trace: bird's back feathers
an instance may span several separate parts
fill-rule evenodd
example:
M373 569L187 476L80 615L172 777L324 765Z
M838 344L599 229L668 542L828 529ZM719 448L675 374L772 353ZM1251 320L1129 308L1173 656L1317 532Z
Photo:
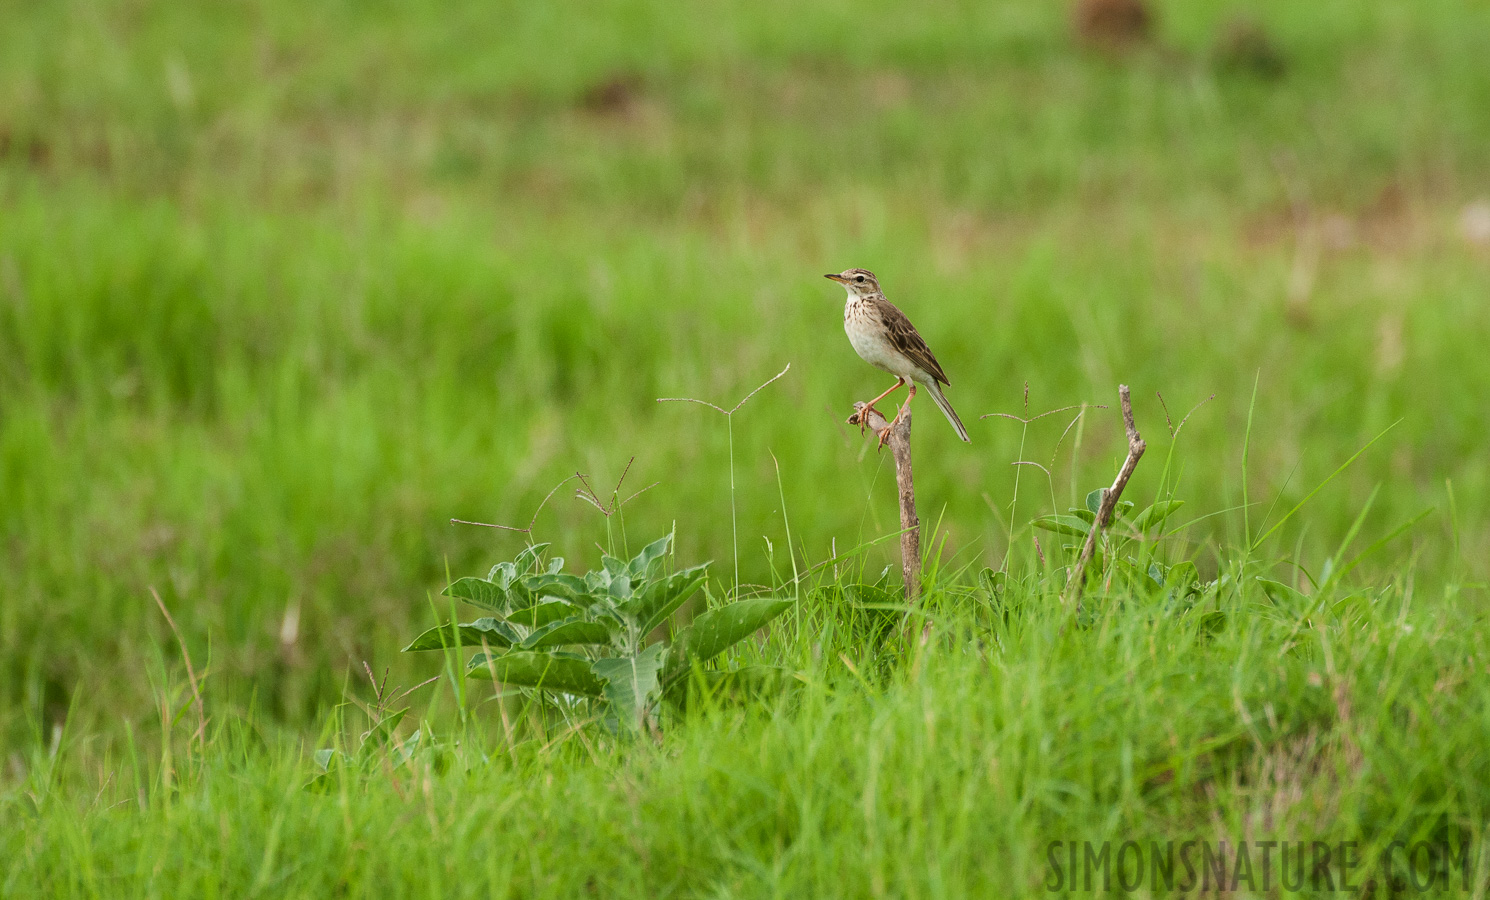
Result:
M951 384L947 376L927 344L904 314L881 294L872 298L873 304L895 349L942 384Z

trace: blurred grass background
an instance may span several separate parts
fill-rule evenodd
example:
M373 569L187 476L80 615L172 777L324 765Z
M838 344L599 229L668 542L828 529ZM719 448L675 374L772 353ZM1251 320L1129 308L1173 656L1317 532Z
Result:
M394 664L447 575L477 572L517 551L521 536L448 525L450 516L523 525L551 486L577 469L611 485L635 455L626 491L661 482L625 509L627 533L649 539L677 524L681 560L731 557L725 422L707 410L652 402L668 395L732 402L790 362L793 369L735 419L743 577L770 580L762 536L783 547L786 520L807 559L895 530L892 472L841 423L851 403L885 387L842 337L842 293L821 272L871 267L936 350L974 443L961 446L928 404L916 430L923 520L941 523L955 564L999 564L1022 433L985 413L1030 410L1113 400L1118 380L1132 384L1144 434L1164 444L1160 390L1177 416L1214 392L1183 432L1181 495L1198 514L1240 504L1242 438L1256 381L1250 469L1253 522L1274 500L1285 510L1382 429L1401 423L1316 500L1279 546L1308 565L1335 549L1374 486L1382 488L1364 531L1379 536L1429 505L1439 509L1396 554L1373 562L1382 578L1411 558L1425 580L1478 572L1489 546L1485 457L1490 216L1490 7L1469 0L1159 3L1154 39L1127 53L1081 47L1065 9L1057 3L514 3L0 2L0 628L0 746L21 746L65 717L106 743L155 711L153 674L175 650L148 588L170 605L217 698L313 731L353 666ZM1080 452L1049 489L1026 468L1014 525L1109 479L1122 437L1112 411L1089 420ZM589 558L605 523L562 490L538 520L537 535L568 556ZM1264 30L1283 70L1226 44L1240 17ZM1054 416L1031 429L1025 457L1047 463L1066 419ZM1235 512L1196 527L1195 554L1240 533ZM1140 470L1132 490L1153 493L1158 465Z

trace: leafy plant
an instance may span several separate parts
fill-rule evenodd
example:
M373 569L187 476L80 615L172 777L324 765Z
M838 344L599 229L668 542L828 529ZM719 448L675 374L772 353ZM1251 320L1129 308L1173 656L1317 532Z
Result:
M313 792L324 792L330 790L339 771L348 770L365 773L386 759L395 770L410 763L426 741L427 734L423 727L402 742L395 736L395 730L409 710L404 708L379 717L369 729L358 737L355 749L349 752L331 748L318 749L314 755L314 761L320 772L304 787Z
M1180 500L1168 499L1158 501L1134 515L1135 503L1121 500L1114 509L1113 520L1094 556L1093 565L1125 583L1131 590L1150 595L1162 594L1174 608L1189 609L1207 586L1200 583L1197 569L1192 562L1184 561L1170 565L1157 558L1154 549L1156 543L1148 534L1152 531L1162 537L1164 524L1185 502ZM1070 508L1066 515L1046 515L1031 521L1034 527L1079 538L1075 543L1062 546L1073 559L1080 553L1085 539L1095 524L1103 493L1100 488L1087 493L1084 508ZM1129 552L1134 542L1140 542L1138 552Z
M374 692L374 701L370 704L357 703L368 717L371 726L353 740L354 747L349 749L325 748L315 751L314 760L320 772L304 787L314 793L330 790L338 773L346 771L365 773L382 764L396 770L411 764L417 753L442 772L447 761L445 749L434 741L426 728L422 726L406 739L398 740L395 731L408 712L408 707L398 705L414 691L435 680L433 678L411 688L392 694L386 690L387 673L381 683L364 663Z
M567 695L600 705L618 728L637 730L648 721L661 697L681 701L693 672L711 687L754 685L769 679L776 670L756 666L728 672L702 668L728 648L764 626L790 606L790 601L771 598L741 600L705 611L677 632L662 632L670 617L705 584L709 563L666 573L663 564L672 539L671 534L649 544L628 561L602 554L601 566L580 576L563 572L563 558L542 559L548 544L530 545L513 561L496 564L485 578L465 577L446 587L445 594L492 613L467 623L446 623L422 633L404 652L481 647L466 665L468 677L489 678L506 685Z

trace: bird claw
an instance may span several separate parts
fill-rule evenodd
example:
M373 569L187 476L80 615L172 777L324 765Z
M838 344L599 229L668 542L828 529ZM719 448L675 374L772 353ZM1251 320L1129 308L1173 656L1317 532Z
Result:
M852 425L856 424L860 427L861 438L870 427L869 417L871 413L878 415L883 418L883 414L873 407L856 403L856 411L848 420L848 424Z
M903 406L902 410L897 412L897 416L893 420L889 421L886 427L879 433L878 442L878 449L882 450L887 443L893 431L898 425L903 413Z

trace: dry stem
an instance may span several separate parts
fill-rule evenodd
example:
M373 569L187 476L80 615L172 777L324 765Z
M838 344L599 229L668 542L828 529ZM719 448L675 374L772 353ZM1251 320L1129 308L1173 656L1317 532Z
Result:
M1062 599L1063 605L1079 600L1085 576L1085 570L1095 553L1096 543L1100 533L1110 525L1114 511L1124 489L1146 449L1146 445L1136 428L1133 416L1129 386L1120 384L1119 389L1121 409L1128 442L1128 455L1111 487L1104 490L1095 521L1088 533L1080 555L1070 575Z
M905 407L898 422L892 430L888 421L876 410L862 402L855 402L855 412L848 420L848 424L869 427L879 439L889 429L887 441L895 460L901 527L901 547L903 578L907 602L914 603L919 599L921 558L920 551L920 523L916 512L910 444L911 410Z

